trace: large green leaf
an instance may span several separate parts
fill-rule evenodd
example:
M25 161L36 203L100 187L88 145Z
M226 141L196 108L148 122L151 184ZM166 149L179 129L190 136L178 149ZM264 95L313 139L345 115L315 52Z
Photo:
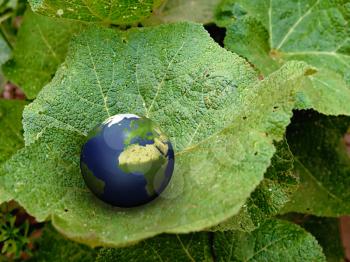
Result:
M337 216L345 214L350 214L350 158L347 152L343 138L345 134L350 126L350 117L329 117L310 111L306 111L297 114L287 132L287 138L292 152L295 157L295 172L299 173L301 181L300 187L286 206L285 211L292 211L313 214L323 216Z
M44 228L42 236L34 243L35 247L34 255L28 260L31 262L50 262L48 261L57 262L92 262L96 261L97 251L88 247L69 240L65 238L61 235L48 224Z
M339 262L344 261L345 256L341 238L340 233L340 222L338 218L327 218L301 214L290 213L283 217L288 220L292 221L298 224L304 228L314 236L322 247L325 254L328 262Z
M303 62L290 63L263 81L259 81L253 69L242 59L218 46L200 24L181 23L150 28L133 29L123 32L99 28L90 28L74 40L66 61L59 70L52 82L42 90L35 101L25 109L24 116L25 135L27 147L18 154L6 165L7 175L0 178L4 189L1 200L15 199L40 221L51 218L55 226L67 236L92 245L105 245L120 246L164 232L179 233L199 230L215 225L238 212L253 189L259 184L275 150L273 143L282 139L285 129L289 122L295 102L295 95L306 75L314 71ZM87 189L80 174L79 165L80 148L88 132L97 124L116 113L133 113L147 116L159 124L166 131L174 146L176 154L175 170L169 187L159 199L139 208L122 210L100 203Z
M208 262L213 261L212 257L209 237L208 233L195 233L197 234L175 235L161 235L148 240L143 241L137 245L125 248L113 249L101 249L95 262L104 262L123 261L127 262L131 261L136 262L149 262L160 261L183 262L191 262L195 261Z
M311 77L306 89L299 99L299 108L313 108L325 114L350 114L350 31L348 25L350 21L350 4L348 0L333 1L329 0L302 0L298 1L268 0L245 1L241 0L225 0L218 14L218 23L227 26L227 36L225 40L225 47L245 57L257 67L262 73L267 74L275 70L288 60L302 60L320 69L318 73Z
M293 172L293 156L285 139L276 145L277 150L271 161L271 166L269 167L264 175L264 179L253 192L245 204L241 209L239 213L226 221L211 229L220 231L233 230L251 231L259 227L265 220L277 215L284 206L291 198L293 194L297 189L299 184L299 179L295 172Z
M153 8L157 7L163 0L115 0L97 1L75 0L70 1L62 0L28 0L31 6L34 11L47 16L64 18L109 24L128 24L137 22L151 15Z
M68 47L68 44L72 36L83 27L80 23L50 18L35 14L30 9L25 12L22 26L20 28L14 50L12 59L7 62L3 68L6 77L21 87L27 97L31 99L36 97L41 88L51 80L56 71L58 66L64 61Z
M303 262L326 261L326 260L321 248L314 237L298 226L282 220L269 220L260 227L251 233L247 233L239 231L229 231L221 233L216 233L214 239L214 246L218 261L282 261L286 262L303 261Z
M17 100L8 100L0 99L0 165L5 161L13 154L24 145L22 131L22 122L21 124L22 116L22 112L25 105L25 102Z
M170 23L182 21L192 21L205 24L208 23L213 22L214 18L215 11L217 6L221 0L190 0L192 1L184 0L166 0L158 9L154 10L154 14L150 18L143 22L143 24L150 25L158 24L163 23Z

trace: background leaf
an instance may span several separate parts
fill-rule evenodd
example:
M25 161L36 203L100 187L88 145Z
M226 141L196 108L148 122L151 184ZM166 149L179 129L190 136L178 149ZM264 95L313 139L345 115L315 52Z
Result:
M180 262L191 261L201 261L206 262L213 261L211 252L209 236L207 233L195 233L197 234L175 235L161 235L148 240L143 241L137 245L125 248L113 249L104 248L100 250L96 262L128 261L141 262L166 261Z
M22 119L22 112L24 107L26 103L24 101L14 100L8 100L0 99L0 165L9 158L13 154L24 145L23 136L22 134L23 130L21 121Z
M23 23L18 33L18 37L15 46L12 59L7 62L3 67L4 73L9 80L19 85L29 99L33 99L45 84L51 80L60 64L64 61L68 47L68 43L73 35L83 28L81 23L50 18L35 14L28 8L23 19Z
M260 1L225 0L217 15L218 23L227 26L227 34L224 47L245 57L251 62L265 75L275 70L288 60L302 60L318 68L318 73L310 77L310 81L306 84L306 88L299 98L299 108L313 108L322 113L335 115L344 114L350 115L350 80L350 31L348 25L350 17L348 0L337 1L323 0L302 0L297 3L293 1L287 2L281 0L273 1L266 0Z
M350 158L347 152L344 140L344 136L350 126L350 118L345 116L341 117L329 117L310 111L302 111L294 117L292 123L287 130L287 138L292 152L295 157L295 171L300 175L301 183L299 188L291 200L286 206L283 212L292 211L323 216L339 216L345 214L350 214L350 193L348 189L350 185Z
M216 233L214 239L214 247L218 261L287 261L326 261L321 248L314 237L298 226L282 220L269 220L256 230L250 233L246 233L239 231L229 231L221 233Z
M94 1L76 0L72 1L58 0L29 0L33 11L52 17L66 18L70 19L108 24L128 24L137 22L151 15L152 9L158 6L163 0L146 0L140 1L118 0Z
M245 233L237 231L228 231L224 233L201 233L182 235L162 235L142 242L134 246L126 248L113 249L105 248L100 250L97 260L98 262L123 261L213 261L213 255L217 261L296 261L326 261L321 248L314 237L298 226L281 220L269 220L258 229L250 233ZM326 232L322 230L331 229L335 234L339 236L334 227L327 220L326 224L320 224L321 219L315 220L310 219L304 219L303 226L310 228L317 232ZM340 244L339 239L333 238L339 242L333 243L328 251L335 251L336 244ZM327 234L319 235L321 240L327 241ZM321 230L317 229L317 225L321 226ZM339 255L342 253L337 250Z
M5 40L6 44L12 49L16 39L17 30L20 24L20 18L23 14L26 8L27 4L27 0L1 0L0 3L0 32L1 37Z
M150 28L135 29L125 32L96 28L87 30L74 40L67 59L50 85L45 87L34 102L24 110L24 119L27 147L19 153L6 165L7 175L0 178L5 193L0 196L1 200L15 199L40 221L51 218L55 227L69 237L93 246L99 245L120 246L162 233L183 233L200 230L215 225L237 213L255 187L259 184L275 150L273 142L281 140L290 119L295 101L295 94L307 74L312 73L312 69L303 63L290 63L264 81L257 80L255 72L244 60L218 46L201 26L189 22ZM148 116L166 130L175 148L177 162L171 184L161 197L145 206L126 210L113 208L98 201L86 187L80 174L79 164L80 150L88 131L110 115L127 112Z
M340 234L339 219L337 218L329 218L319 217L308 215L298 214L292 213L282 217L298 224L304 228L314 236L322 247L325 254L328 262L336 262L345 261L344 247L343 247L341 238Z
M64 262L92 262L96 261L96 257L97 253L95 250L88 247L69 240L65 238L61 235L48 223L44 228L42 236L35 242L36 249L34 253L34 256L29 259L29 261L34 262L43 262L47 261Z
M213 22L214 18L215 10L217 6L220 2L220 0L190 0L192 1L184 0L166 0L159 8L155 9L153 15L146 20L142 22L145 25L154 25L164 23L170 23L182 21L192 21L205 24Z
M293 156L285 139L276 145L277 151L271 160L271 164L264 175L264 179L252 193L245 205L244 204L239 213L226 221L213 228L214 231L223 231L232 230L251 231L259 227L266 220L278 214L284 206L291 198L293 194L297 189L299 184L299 178L295 172L293 172Z

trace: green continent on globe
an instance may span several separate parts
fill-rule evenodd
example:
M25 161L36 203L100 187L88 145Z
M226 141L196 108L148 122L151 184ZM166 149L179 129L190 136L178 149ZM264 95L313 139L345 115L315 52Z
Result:
M162 181L162 177L165 175L165 171L168 161L166 156L168 151L168 145L159 138L155 138L154 144L149 144L142 146L137 144L133 144L129 146L120 154L118 158L119 162L119 167L123 172L128 173L136 173L143 174L147 182L146 188L147 192L151 195L155 193L155 187L161 186L159 184L157 181Z
M131 131L127 130L125 131L129 134L128 135L124 142L125 145L128 146L134 138L138 138L146 140L152 140L154 139L153 128L154 130L154 125L150 119L144 118L139 118L141 119L132 120L130 123L130 127Z
M88 181L89 184L93 186L94 189L96 194L101 195L104 193L105 183L103 180L97 178L84 162L81 165L82 172L85 180Z

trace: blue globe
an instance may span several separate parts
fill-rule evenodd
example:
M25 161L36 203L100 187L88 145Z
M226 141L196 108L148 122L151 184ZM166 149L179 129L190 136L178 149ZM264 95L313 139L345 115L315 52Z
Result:
M92 130L88 135L87 141L82 148L80 162L81 171L84 179L89 189L101 200L115 206L122 207L135 207L149 202L156 198L166 187L171 179L174 168L174 151L172 145L168 139L150 119L131 114L119 114L109 118L103 123Z

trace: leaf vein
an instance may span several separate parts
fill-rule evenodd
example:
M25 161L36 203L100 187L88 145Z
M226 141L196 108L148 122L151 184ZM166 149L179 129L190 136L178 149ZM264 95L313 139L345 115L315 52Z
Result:
M192 262L195 262L194 258L192 257L188 250L184 245L182 241L179 236L180 235L176 235L177 238L181 246L188 257Z
M320 0L317 0L315 4L310 7L304 14L305 15L300 16L298 20L293 24L285 35L284 37L276 48L276 49L280 49L284 44L289 37L294 31L297 26L312 12L313 8L317 6L319 4Z
M304 170L305 170L307 175L313 180L314 180L319 187L321 189L326 192L326 193L337 201L342 202L344 202L345 201L339 198L331 192L325 187L323 185L320 181L315 178L307 167L298 159L294 160L299 163Z
M108 108L107 103L107 101L108 97L103 93L103 89L99 78L98 76L95 62L93 58L90 46L88 42L86 42L88 48L90 60L93 66L93 70L97 81L102 98L104 103L104 107L107 113L108 117L112 116L111 115Z
M285 235L287 236L284 236L273 241L262 247L262 248L255 252L254 253L252 256L244 260L244 262L250 261L251 260L257 255L262 252L266 250L267 248L272 246L278 242L289 237L289 235Z
M46 38L43 33L39 24L36 24L37 27L41 38L43 41L45 45L49 50L51 54L52 54L55 59L55 60L59 61L58 57L56 53L53 49L51 45Z
M185 44L185 42L183 42L179 49L176 52L169 62L164 74L161 80L158 84L157 86L157 90L155 95L146 113L146 116L149 116L149 114L158 96L160 91L162 88L164 84L164 82L169 70L171 67L175 59L183 48Z

